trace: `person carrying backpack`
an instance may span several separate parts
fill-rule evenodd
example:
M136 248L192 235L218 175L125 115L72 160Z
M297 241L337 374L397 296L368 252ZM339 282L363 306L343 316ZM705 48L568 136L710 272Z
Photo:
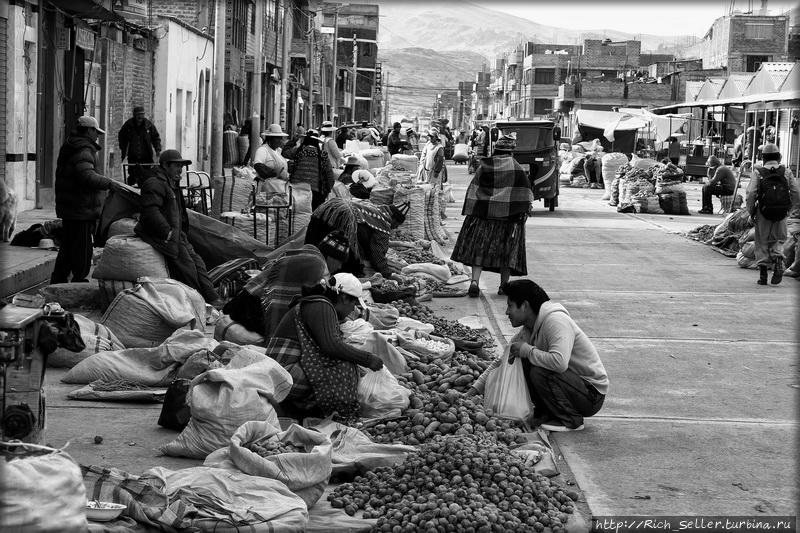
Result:
M781 164L781 155L776 144L765 144L762 149L763 165L755 168L747 190L746 206L755 227L755 252L759 273L758 285L767 285L767 270L772 265L773 271L771 283L775 285L779 284L783 278L784 258L782 254L783 242L787 237L787 216L790 210L800 205L800 194L797 183L790 169Z

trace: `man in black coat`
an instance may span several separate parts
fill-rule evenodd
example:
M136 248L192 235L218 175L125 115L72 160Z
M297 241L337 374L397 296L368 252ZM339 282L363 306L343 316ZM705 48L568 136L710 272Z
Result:
M137 163L152 165L162 148L160 136L152 122L145 118L145 111L143 106L136 106L133 113L133 117L127 120L119 131L118 140L121 153L121 160L127 159L129 164L128 173L128 185L140 185L151 169L136 166Z
M159 165L141 185L141 210L140 219L134 230L137 235L165 256L171 277L199 291L205 300L214 307L221 308L223 303L209 278L206 266L202 259L194 250L187 237L189 223L183 196L179 186L180 177L183 167L189 165L191 161L183 159L177 150L171 149L163 151L159 158Z
M62 219L63 235L50 283L65 283L69 281L76 282L86 282L91 267L92 249L92 236L95 224L100 215L103 202L103 191L118 187L118 183L96 172L96 154L100 147L97 141L100 134L105 134L94 117L82 116L78 118L76 130L65 142L60 149L57 161L55 184L55 197L56 215Z

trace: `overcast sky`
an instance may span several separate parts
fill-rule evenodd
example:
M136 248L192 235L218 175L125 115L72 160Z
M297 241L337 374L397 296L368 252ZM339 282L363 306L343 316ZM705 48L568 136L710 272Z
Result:
M495 10L517 15L547 25L592 30L611 29L628 32L661 35L695 35L701 37L706 33L715 19L728 13L732 0L703 0L695 1L679 0L670 2L646 0L634 1L597 0L590 2L572 0L550 1L539 0L509 1L471 0L476 4ZM790 0L769 0L767 7L777 13L790 9L797 2ZM744 11L760 9L761 0L752 0L749 5L746 0L734 0L734 9Z

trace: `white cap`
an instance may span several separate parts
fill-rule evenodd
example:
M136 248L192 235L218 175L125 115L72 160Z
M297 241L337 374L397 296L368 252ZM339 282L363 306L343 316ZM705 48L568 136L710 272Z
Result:
M100 129L97 119L91 116L82 116L78 118L77 125L81 127L87 127L94 128L97 132L101 134L105 134L104 130Z
M362 284L357 277L349 273L337 273L332 277L335 281L334 290L351 296L357 298L362 307L366 309L366 305L362 298L363 296L363 289Z

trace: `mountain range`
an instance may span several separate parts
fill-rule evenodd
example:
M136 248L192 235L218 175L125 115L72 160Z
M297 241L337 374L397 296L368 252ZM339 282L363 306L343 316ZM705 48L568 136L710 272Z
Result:
M497 54L511 51L520 43L529 42L560 44L581 44L583 39L608 38L614 41L637 39L642 41L642 52L670 53L677 47L691 42L692 36L667 36L602 29L592 30L579 30L549 26L494 10L469 2L418 2L380 2L379 55L384 74L389 76L389 114L428 115L438 90L446 88L457 89L459 81L474 80L476 73Z

